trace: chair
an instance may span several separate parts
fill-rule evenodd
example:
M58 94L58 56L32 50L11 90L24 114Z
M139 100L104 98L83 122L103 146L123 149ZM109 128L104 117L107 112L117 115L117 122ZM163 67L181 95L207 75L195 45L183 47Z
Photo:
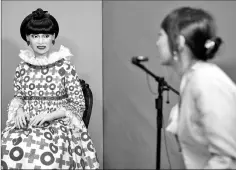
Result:
M83 118L82 118L87 129L89 125L89 124L92 111L93 103L93 95L91 90L89 86L84 80L81 79L79 80L82 87L83 95L84 93L85 102L85 106L86 108L83 115Z

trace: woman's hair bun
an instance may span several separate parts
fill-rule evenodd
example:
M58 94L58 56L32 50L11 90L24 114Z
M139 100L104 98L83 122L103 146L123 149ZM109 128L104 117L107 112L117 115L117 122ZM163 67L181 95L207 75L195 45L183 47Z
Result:
M45 14L47 14L48 11L44 11L40 8L38 8L38 9L32 12L33 18L36 19L40 19L44 18Z
M206 51L206 58L208 59L212 59L218 51L220 46L221 46L222 42L223 42L221 38L219 37L215 37L211 39L206 41L205 45Z

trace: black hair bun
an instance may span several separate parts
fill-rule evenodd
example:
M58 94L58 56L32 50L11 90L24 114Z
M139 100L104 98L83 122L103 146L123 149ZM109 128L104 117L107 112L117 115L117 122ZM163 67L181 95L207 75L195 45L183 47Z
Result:
M32 12L32 17L35 19L41 19L45 17L45 14L49 11L44 11L40 8L36 9L38 10Z
M217 47L219 48L223 41L222 40L220 37L216 37L214 41Z

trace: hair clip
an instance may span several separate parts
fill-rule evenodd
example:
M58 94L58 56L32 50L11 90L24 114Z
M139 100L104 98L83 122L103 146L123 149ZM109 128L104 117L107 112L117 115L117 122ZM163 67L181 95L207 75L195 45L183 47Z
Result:
M213 48L215 44L215 42L211 40L207 40L205 44L205 48L210 49L208 48Z

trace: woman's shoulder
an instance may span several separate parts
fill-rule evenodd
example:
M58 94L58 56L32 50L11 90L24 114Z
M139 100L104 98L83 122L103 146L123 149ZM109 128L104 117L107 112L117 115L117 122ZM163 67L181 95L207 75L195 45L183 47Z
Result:
M17 64L16 69L16 70L20 70L23 69L26 64L25 61L22 60Z
M67 71L75 70L75 66L72 62L71 60L64 59L63 62L62 67Z
M203 82L201 81L211 82L212 80L223 81L228 81L230 79L228 75L216 64L212 63L205 62L201 63L197 63L194 67L193 65L192 79L199 81Z
M207 89L211 88L212 89L214 88L219 90L220 89L228 88L229 89L236 90L236 86L235 84L227 74L217 65L213 63L202 63L197 65L193 68L193 69L192 73L190 77L192 89L197 89L201 91L203 89Z

